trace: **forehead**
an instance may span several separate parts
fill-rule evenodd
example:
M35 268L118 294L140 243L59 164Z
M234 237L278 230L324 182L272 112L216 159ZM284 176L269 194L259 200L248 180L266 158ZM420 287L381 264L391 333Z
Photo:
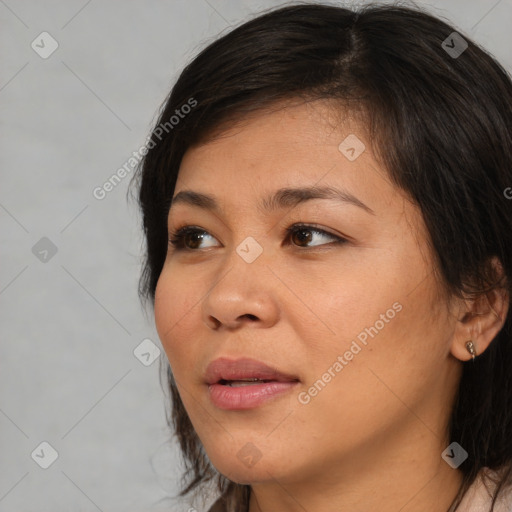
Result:
M222 124L223 130L204 142L189 148L182 159L176 189L185 181L205 182L232 178L243 183L272 180L277 181L282 180L281 186L299 180L315 179L336 167L338 173L343 172L348 180L358 167L357 163L348 161L347 154L340 152L339 146L347 137L357 144L356 150L365 154L365 161L369 164L370 149L364 128L354 120L353 116L334 110L327 100L296 104L279 104L270 109L256 112L232 125Z
M272 109L254 113L247 118L230 126L224 124L224 130L205 142L188 149L182 160L175 189L174 196L190 190L217 198L221 208L246 209L250 203L260 211L281 190L295 188L334 188L355 198L375 212L388 208L399 200L399 209L403 209L403 192L397 189L390 181L387 173L375 159L365 128L352 114L334 109L332 103L321 101L279 106Z
M202 211L211 211L226 224L244 224L253 221L258 223L264 219L279 218L303 202L306 206L302 213L308 218L309 212L335 219L354 230L356 236L359 229L373 234L386 244L392 244L399 240L410 241L423 248L429 235L420 208L404 191L391 182L387 170L376 160L365 130L350 116L333 115L326 105L308 104L256 115L219 133L214 139L190 148L183 157L173 197L189 195L188 200L180 201L169 209L169 220L187 216L199 202L203 202ZM289 189L311 189L330 188L345 194L346 201L298 201L297 197L305 192L288 193ZM199 193L202 197L190 198L190 191ZM281 208L275 208L275 217L270 206L280 204ZM355 208L357 202L363 203L364 207ZM346 150L354 147L354 154Z

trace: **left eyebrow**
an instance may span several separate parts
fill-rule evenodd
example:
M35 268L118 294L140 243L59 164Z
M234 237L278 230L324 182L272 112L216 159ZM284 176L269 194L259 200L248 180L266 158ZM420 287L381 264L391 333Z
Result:
M374 211L351 193L346 190L342 190L332 187L327 186L323 187L312 186L303 188L283 188L276 191L274 195L269 198L263 200L260 206L264 211L271 212L280 209L293 207L308 200L319 199L328 199L333 200L354 205L375 216Z
M351 193L345 190L341 190L333 187L323 187L311 186L313 187L291 188L283 188L279 189L271 196L262 200L258 207L261 211L269 213L281 209L290 208L310 200L317 199L327 199L336 200L347 204L351 204L364 210L370 214L375 215L374 211ZM220 207L214 196L190 190L181 191L172 198L171 208L177 204L185 204L220 213Z

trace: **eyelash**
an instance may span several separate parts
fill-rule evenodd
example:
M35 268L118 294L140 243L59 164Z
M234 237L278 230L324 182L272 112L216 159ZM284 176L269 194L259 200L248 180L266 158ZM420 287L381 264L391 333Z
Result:
M197 233L202 234L209 234L206 230L196 227L186 225L169 234L169 244L173 246L176 251L185 251L194 252L202 250L200 249L192 249L185 247L184 242L186 235ZM286 229L286 240L292 235L303 230L312 232L318 234L324 235L335 240L334 244L344 244L348 242L348 240L308 224L296 224ZM301 249L312 249L330 244L321 244L317 246L303 247ZM301 246L295 246L301 248Z

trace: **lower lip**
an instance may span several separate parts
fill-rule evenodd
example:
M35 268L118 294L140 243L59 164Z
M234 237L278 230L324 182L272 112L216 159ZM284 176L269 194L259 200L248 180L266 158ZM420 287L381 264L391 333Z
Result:
M256 407L275 397L288 392L298 384L298 381L290 382L280 382L274 381L269 383L253 384L237 387L233 387L220 384L212 384L208 386L209 394L214 405L222 409L233 410L248 409Z

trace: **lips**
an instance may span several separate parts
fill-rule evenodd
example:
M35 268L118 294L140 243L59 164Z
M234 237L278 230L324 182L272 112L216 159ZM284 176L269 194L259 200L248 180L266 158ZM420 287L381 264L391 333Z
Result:
M233 360L225 358L219 358L208 365L205 374L205 381L208 391L208 395L211 401L217 408L232 411L252 409L259 407L280 397L284 397L300 384L298 377L278 370L258 361L248 358Z
M246 386L253 385L264 382L299 382L299 377L280 371L254 359L245 358L234 360L226 358L219 358L209 364L205 373L205 381L208 385L219 384L229 386Z

